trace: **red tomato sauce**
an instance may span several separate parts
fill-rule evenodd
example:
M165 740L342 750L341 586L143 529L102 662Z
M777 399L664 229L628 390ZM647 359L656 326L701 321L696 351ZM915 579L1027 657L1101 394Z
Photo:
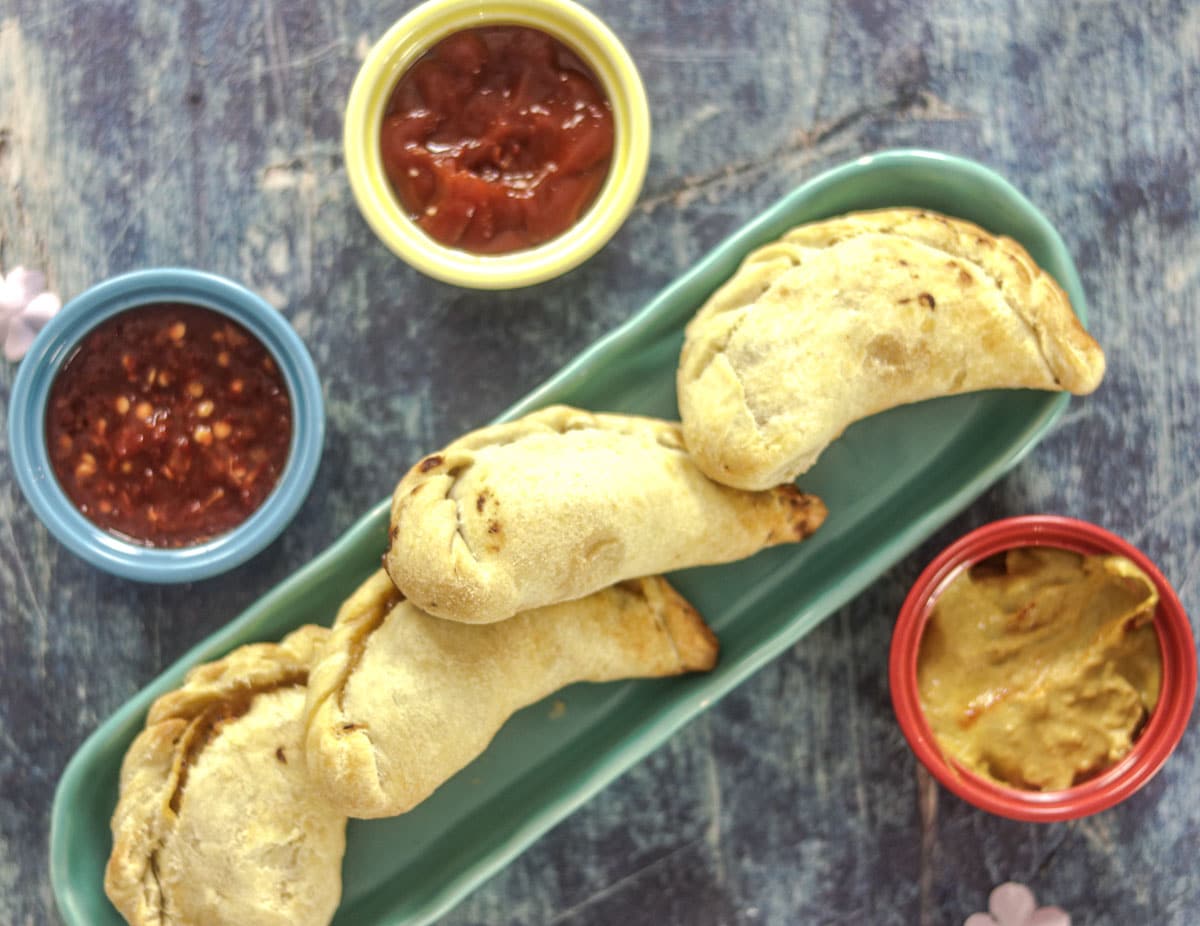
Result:
M153 547L186 547L234 528L258 508L273 489L287 461L292 430L291 403L283 377L266 348L243 327L220 313L192 305L156 304L132 309L110 318L89 332L55 378L50 390L45 425L50 460L60 485L82 514L102 528Z
M596 197L608 174L615 136L611 107L590 69L564 44L540 31L524 27L506 26L465 30L442 40L405 72L392 93L381 130L381 155L387 176L403 208L422 229L439 242L474 253L496 255L532 247L557 236L574 224Z

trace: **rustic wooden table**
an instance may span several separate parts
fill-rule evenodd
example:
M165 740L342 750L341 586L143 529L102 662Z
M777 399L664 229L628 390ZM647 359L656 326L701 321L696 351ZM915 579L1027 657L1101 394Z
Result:
M328 440L316 487L290 530L249 564L225 577L184 587L147 587L105 576L61 549L32 514L0 457L0 923L57 923L47 876L47 827L53 788L68 757L97 723L178 656L332 542L424 451L486 421L625 318L723 237L817 170L884 147L926 145L992 164L1027 193L1061 230L1084 275L1096 337L1109 349L1109 375L1097 395L1077 403L1023 464L875 585L545 837L446 918L448 924L959 924L1003 880L1020 879L1084 924L1193 924L1200 918L1200 731L1195 723L1162 773L1124 805L1080 823L1023 825L982 814L931 784L904 746L887 698L885 657L894 617L908 585L936 550L969 528L1006 514L1058 511L1096 521L1138 543L1174 581L1186 607L1200 615L1200 434L1200 7L1185 0L1022 3L1009 0L816 0L595 2L639 63L654 109L653 153L646 189L632 218L603 252L566 278L522 292L476 294L427 281L391 257L364 225L350 198L340 152L340 112L364 49L410 4L268 0L252 3L0 0L0 267L39 266L67 298L110 274L148 265L196 265L244 282L282 309L311 348L328 398ZM0 365L0 409L5 409L15 367Z

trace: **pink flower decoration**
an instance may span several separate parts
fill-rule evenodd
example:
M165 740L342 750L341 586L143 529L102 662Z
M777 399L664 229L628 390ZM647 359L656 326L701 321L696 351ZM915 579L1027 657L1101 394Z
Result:
M975 913L968 917L962 926L1070 926L1070 916L1058 906L1038 907L1034 893L1025 885L1014 882L1007 882L996 887L989 896L988 913Z
M4 356L10 361L16 361L22 358L31 345L37 333L61 309L61 300L55 293L45 291L46 280L44 274L17 267L0 280L0 340L4 341Z

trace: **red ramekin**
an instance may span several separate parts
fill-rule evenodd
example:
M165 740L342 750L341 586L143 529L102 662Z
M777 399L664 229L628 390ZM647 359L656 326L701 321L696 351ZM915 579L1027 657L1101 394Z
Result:
M994 814L1018 820L1044 822L1080 818L1107 809L1139 790L1161 767L1180 740L1189 719L1197 689L1197 657L1191 624L1173 588L1145 555L1122 539L1091 523L1054 515L1033 515L1000 520L974 530L945 549L920 575L902 606L893 635L889 661L889 685L897 719L914 753L943 786L973 805ZM1097 776L1069 789L1042 792L1005 787L976 775L945 758L924 716L918 696L917 663L921 638L937 597L963 569L1007 549L1032 546L1057 547L1086 555L1115 554L1129 558L1154 581L1160 596L1155 622L1162 662L1162 682L1159 701L1129 754Z

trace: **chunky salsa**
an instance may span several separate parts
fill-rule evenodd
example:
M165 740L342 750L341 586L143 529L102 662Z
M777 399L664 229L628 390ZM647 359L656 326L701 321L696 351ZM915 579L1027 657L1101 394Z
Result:
M535 246L558 235L575 223L596 197L609 171L615 132L610 104L589 68L566 45L538 30L513 25L464 30L439 42L402 75L391 96L381 130L381 154L386 173L403 208L424 231L443 244L480 254L506 253Z
M232 529L254 512L272 491L287 461L292 429L292 409L286 383L267 349L246 329L218 312L192 305L156 304L131 309L102 322L86 335L56 377L49 394L45 424L49 456L59 484L82 514L104 529L153 547L189 546Z

